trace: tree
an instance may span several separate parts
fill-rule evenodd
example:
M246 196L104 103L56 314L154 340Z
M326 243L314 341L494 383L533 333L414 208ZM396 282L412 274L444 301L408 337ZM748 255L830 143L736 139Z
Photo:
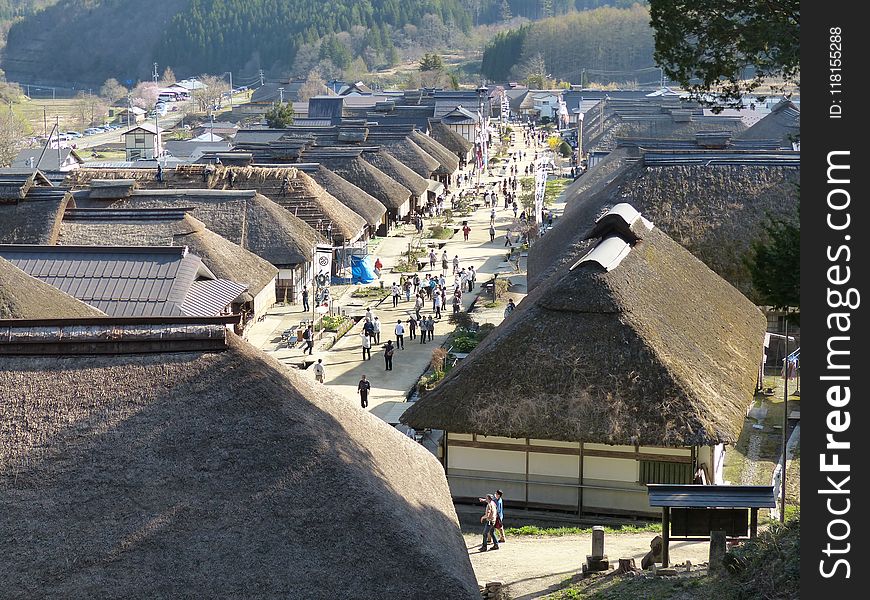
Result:
M771 79L783 79L782 88L797 81L799 70L800 0L650 0L650 14L655 40L655 59L669 77L691 92L694 97L729 106L738 106L743 95L752 92ZM745 71L753 71L750 78L744 78Z
M550 81L547 70L546 62L542 53L537 53L526 62L521 69L521 72L529 89L546 89Z
M10 165L23 145L23 141L30 131L29 123L22 117L12 110L0 111L0 167L4 167Z
M159 93L159 86L152 82L141 82L135 86L130 93L133 105L146 110L153 108L157 100Z
M755 241L745 262L750 272L753 285L760 295L760 301L777 309L800 306L800 229L799 212L795 218L770 218L764 228L765 234L764 239ZM794 318L799 322L799 311Z
M126 97L128 93L128 89L121 84L114 78L111 78L106 80L102 87L100 89L100 96L101 96L111 102L115 102Z
M177 81L173 71L170 67L166 67L163 74L161 81L162 85L168 86L173 84Z
M76 96L75 103L75 111L77 124L81 130L100 122L103 122L108 110L108 106L103 98L92 94L81 93Z
M282 103L276 103L264 115L265 120L269 128L285 128L293 124L294 117L294 113L291 101Z
M444 65L442 57L436 53L425 53L419 63L419 69L421 72L434 71L443 71Z
M207 113L220 108L224 94L230 91L229 85L224 79L209 75L202 75L197 78L203 86L192 91L192 97L196 103L201 112Z
M313 70L308 75L303 85L299 88L298 95L299 101L304 102L315 96L322 95L327 93L327 89L324 81L317 70Z

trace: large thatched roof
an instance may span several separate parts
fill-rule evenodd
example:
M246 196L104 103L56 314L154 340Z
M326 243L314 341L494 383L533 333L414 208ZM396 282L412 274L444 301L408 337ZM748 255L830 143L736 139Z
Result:
M439 121L430 121L431 132L431 136L439 143L454 153L458 156L464 156L471 151L473 145L461 135L448 127Z
M777 140L782 148L792 148L793 142L798 142L800 137L800 108L790 101L784 100L772 108L770 113L761 119L755 124L738 135L736 139L745 140Z
M106 316L103 312L27 274L0 256L0 319L34 319L79 318L99 316Z
M317 234L311 227L282 207L253 190L211 190L174 189L170 190L136 190L131 197L112 204L112 208L189 208L192 215L205 224L208 229L254 253L276 266L299 264L311 261L317 241Z
M57 243L63 245L92 246L187 246L193 254L200 257L204 263L217 278L247 284L249 293L255 296L276 278L278 270L266 260L211 231L199 220L186 213L184 209L109 209L71 209L66 212Z
M594 232L602 237L592 254L531 292L513 313L431 392L412 406L401 420L409 425L488 435L602 443L668 446L704 445L737 441L747 406L752 399L767 321L752 303L655 226L650 229L642 218L627 219L631 226L620 227L619 215L610 215ZM619 206L622 215L634 211L626 205ZM505 365L516 366L505 377Z
M425 449L383 422L241 341L221 325L138 325L131 351L160 333L159 347L171 347L173 336L184 336L189 347L201 338L205 349L179 349L141 354L83 354L4 356L0 363L0 546L4 558L0 570L5 595L13 597L200 597L348 599L445 598L469 600L480 597L441 465ZM121 344L124 331L116 326L105 339ZM226 336L226 349L212 349Z
M303 163L294 165L312 178L323 188L356 213L365 219L369 226L375 228L381 223L383 217L386 212L386 208L382 203L362 189L322 165L315 163Z
M364 190L378 200L389 210L397 210L410 201L411 191L382 171L361 157L361 151L350 149L323 149L317 148L305 153L303 157L305 162L315 162L319 163L356 186Z
M415 197L420 197L426 194L428 187L428 179L420 176L411 169L403 164L396 158L388 152L384 150L380 150L375 152L363 152L361 156L366 161L412 192Z
M383 147L385 150L402 164L413 171L422 178L428 179L441 168L441 163L429 154L409 138L402 139L386 143Z
M618 202L629 202L656 223L665 232L747 296L757 299L744 259L752 241L764 236L764 225L769 214L797 218L799 171L795 153L783 152L746 154L727 151L700 151L667 157L667 153L657 151L644 153L644 159L617 171L614 179L601 188L593 185L588 195L582 187L568 191L566 212L553 229L530 247L528 269L530 286L537 285L561 266L577 259L590 245L582 239L588 224ZM666 165L651 166L652 156L666 156ZM761 156L764 160L744 162L744 156ZM724 158L724 162L712 162L713 157ZM577 181L582 182L592 171Z
M31 188L25 198L0 200L0 243L9 244L55 244L63 214L67 207L76 206L72 196L67 190L55 188Z
M457 153L451 150L437 140L419 131L416 130L411 133L411 140L440 163L440 168L436 171L438 174L451 175L457 171L459 167L459 161Z

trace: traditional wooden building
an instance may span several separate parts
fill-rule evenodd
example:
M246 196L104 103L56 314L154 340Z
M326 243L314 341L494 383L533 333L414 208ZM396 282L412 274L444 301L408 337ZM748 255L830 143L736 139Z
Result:
M405 412L401 421L412 427L445 430L442 459L455 500L476 500L483 490L501 488L511 505L569 510L578 513L657 514L648 504L645 483L690 483L703 472L707 482L722 483L725 446L736 443L753 396L764 339L765 319L753 304L630 206L620 203L600 218L586 236L595 243L587 254L532 291L511 315L436 386Z
M163 149L162 144L162 129L159 129L155 124L148 122L144 122L128 130L122 136L125 147L125 155L127 161L132 161L146 159L146 160L158 158L162 153Z
M12 597L39 595L61 598L108 597L182 597L194 591L202 597L339 598L441 598L479 600L480 594L440 464L417 443L226 331L233 318L135 318L123 320L98 317L90 319L0 322L0 421L5 429L0 464L0 504L3 508L3 594ZM353 523L354 543L339 543Z

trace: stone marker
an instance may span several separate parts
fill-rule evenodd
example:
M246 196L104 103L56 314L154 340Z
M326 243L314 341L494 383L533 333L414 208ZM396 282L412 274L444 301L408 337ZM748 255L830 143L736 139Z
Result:
M586 564L589 571L607 571L610 567L607 556L604 552L604 526L593 526L592 531L592 554L586 556Z
M726 552L726 531L711 531L710 536L709 564L708 571L710 574L718 572L724 568L724 559Z

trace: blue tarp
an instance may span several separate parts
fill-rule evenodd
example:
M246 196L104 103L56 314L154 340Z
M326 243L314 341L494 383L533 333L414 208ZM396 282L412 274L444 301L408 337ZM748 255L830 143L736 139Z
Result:
M351 261L352 283L370 283L376 279L372 258L371 256L366 256L362 257L358 256L351 256Z

